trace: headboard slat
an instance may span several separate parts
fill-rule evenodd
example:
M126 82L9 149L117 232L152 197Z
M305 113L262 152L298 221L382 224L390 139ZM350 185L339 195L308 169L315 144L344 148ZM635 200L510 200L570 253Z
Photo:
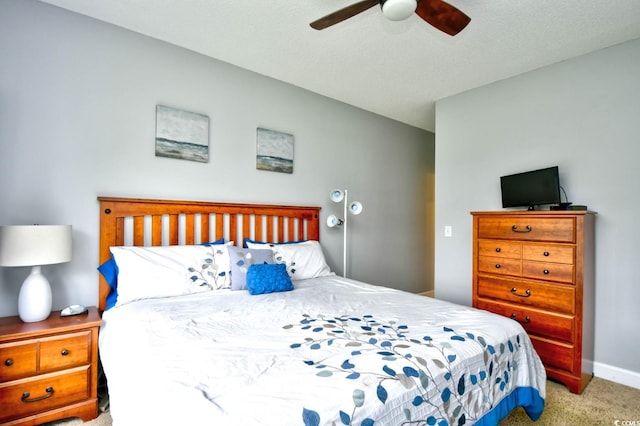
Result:
M151 242L153 246L158 246L162 244L162 215L152 215L152 237Z
M98 197L100 205L100 232L99 265L111 258L109 247L125 245L125 242L138 246L148 244L155 246L164 244L173 245L179 244L181 235L186 244L196 243L196 230L199 225L200 244L225 237L237 244L241 244L246 237L261 241L289 242L306 239L319 241L319 217L320 207L291 206L190 201L103 197ZM99 306L102 311L106 306L106 299L109 293L109 286L100 275ZM127 236L126 218L132 219L133 228L131 236ZM211 229L215 229L215 236L211 235ZM180 229L182 221L185 229Z
M200 217L200 236L201 234L200 241L201 243L210 242L213 240L210 237L210 215L208 214L202 214Z
M215 214L216 229L216 233L214 239L216 240L224 237L224 218L222 214Z
M277 226L278 236L277 241L280 242L284 241L284 217L277 217Z
M169 228L168 232L169 238L169 245L175 245L179 244L179 216L176 214L170 214L169 217Z
M274 222L275 218L272 216L267 216L267 233L266 238L263 238L263 241L273 241L274 239Z
M144 245L144 216L135 216L133 219L133 245L138 246Z
M191 214L185 214L184 240L184 244L189 245L194 245L194 216Z

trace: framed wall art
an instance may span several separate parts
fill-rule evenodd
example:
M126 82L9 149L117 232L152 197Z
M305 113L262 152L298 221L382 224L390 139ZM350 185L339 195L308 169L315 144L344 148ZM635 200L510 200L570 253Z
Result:
M209 120L208 116L157 104L156 111L156 139L155 156L203 162L209 162Z
M290 134L280 132L263 128L257 128L256 157L256 168L259 170L265 170L286 173L293 173L294 148L294 136Z

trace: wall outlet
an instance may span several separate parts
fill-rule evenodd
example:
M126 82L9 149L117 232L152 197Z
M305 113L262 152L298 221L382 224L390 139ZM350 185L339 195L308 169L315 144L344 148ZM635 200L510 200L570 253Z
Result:
M445 226L444 229L444 236L447 237L452 237L452 226Z

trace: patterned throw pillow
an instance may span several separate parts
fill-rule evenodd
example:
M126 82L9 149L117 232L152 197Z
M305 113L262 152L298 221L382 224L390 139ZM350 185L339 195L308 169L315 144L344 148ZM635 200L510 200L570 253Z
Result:
M206 245L139 247L111 247L110 251L117 267L117 293L116 306L136 300L180 295L212 290L230 288L230 264L227 245L204 244Z
M254 264L249 267L247 274L247 286L248 290L251 295L263 294L275 292L292 291L294 287L284 264Z
M246 278L249 267L255 264L274 264L273 254L270 249L252 249L229 246L228 249L230 258L231 272L231 290L247 290L247 283Z
M255 249L260 249L269 248L273 251L275 263L281 263L286 265L289 276L293 279L305 279L333 275L326 261L321 247L319 241L309 240L304 242L279 244L271 243L259 243L252 241L246 241L247 247Z

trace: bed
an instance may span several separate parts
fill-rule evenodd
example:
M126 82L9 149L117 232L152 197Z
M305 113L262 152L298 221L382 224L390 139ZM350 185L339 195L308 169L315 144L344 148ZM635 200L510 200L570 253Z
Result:
M494 425L520 405L534 421L541 415L544 406L546 375L525 331L516 321L468 307L340 277L330 271L319 244L320 208L314 207L152 200L100 197L100 309L104 311L99 338L100 357L107 380L113 425L166 424L211 425Z

